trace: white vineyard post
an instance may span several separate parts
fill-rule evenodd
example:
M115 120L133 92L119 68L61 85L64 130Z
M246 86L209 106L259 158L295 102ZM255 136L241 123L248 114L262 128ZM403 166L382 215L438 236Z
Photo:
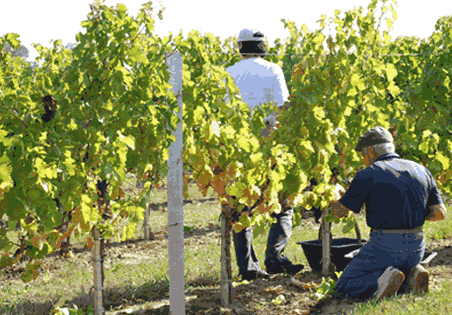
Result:
M96 227L93 227L94 237L93 259L94 275L94 310L96 315L100 315L104 314L103 301L102 297L103 293L102 268L101 245L101 239L99 231Z
M168 171L167 180L168 202L168 241L169 263L170 293L170 315L181 315L185 314L185 290L184 267L184 252L183 209L183 172L182 149L183 132L182 131L182 115L183 111L182 94L182 58L179 52L166 55L166 63L169 67L171 77L169 82L172 84L172 89L178 100L180 121L175 132L172 132L176 139L169 147Z

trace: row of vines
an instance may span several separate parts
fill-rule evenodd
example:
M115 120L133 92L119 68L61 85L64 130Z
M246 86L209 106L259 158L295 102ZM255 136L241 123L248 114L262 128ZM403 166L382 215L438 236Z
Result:
M122 241L133 236L136 224L142 220L150 187L158 185L167 173L168 146L174 139L171 133L178 123L175 96L169 92L169 76L164 60L167 53L179 50L183 59L183 161L202 192L212 187L222 204L240 212L247 205L251 210L243 212L235 230L256 224L255 235L261 234L272 219L270 214L281 209L279 196L284 195L291 204L308 208L325 208L335 198L331 185L334 170L339 179L351 178L362 166L361 157L354 149L358 137L369 128L380 125L393 133L399 155L422 163L430 169L442 193L451 193L451 92L452 20L450 16L439 19L431 37L420 41L407 37L394 40L379 29L384 16L389 27L398 16L388 0L372 0L365 11L362 7L342 13L337 10L332 18L321 17L318 30L309 31L304 24L299 30L292 21L281 20L290 33L289 39L275 41L266 59L282 66L291 96L279 118L279 126L266 138L260 137L264 117L276 109L274 104L265 104L251 115L248 106L239 98L240 92L224 69L240 61L240 56L234 48L236 37L222 40L210 34L202 35L192 30L185 39L182 33L161 38L154 33L151 4L144 4L136 18L129 16L125 5L119 4L114 8L101 5L93 6L87 20L82 22L85 32L77 35L77 44L72 50L64 49L58 40L50 50L37 44L39 67L33 68L19 58L14 58L4 50L6 43L16 49L20 44L18 34L8 34L0 38L0 217L7 215L10 230L21 223L20 244L10 240L6 228L0 227L0 270L16 263L12 253L19 248L32 258L23 277L24 282L37 278L41 258L61 247L61 241L73 234L91 233L94 227L102 232L103 239L112 237L116 223L128 217L129 221L122 234ZM136 170L144 188L139 196L125 199L120 190L128 172ZM303 192L313 177L318 184L309 192ZM295 226L301 223L301 213L295 212ZM330 27L335 27L335 36L324 35ZM67 228L62 231L61 226L69 216ZM352 217L341 220L350 223Z

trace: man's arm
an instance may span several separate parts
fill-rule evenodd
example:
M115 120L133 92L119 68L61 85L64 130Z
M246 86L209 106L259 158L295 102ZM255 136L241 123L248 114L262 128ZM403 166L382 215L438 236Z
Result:
M443 203L435 205L429 207L430 211L430 213L426 216L425 220L430 221L437 221L444 220L446 215L447 211Z
M281 112L282 111L284 106L280 106L279 108L278 106L277 112L274 112L264 119L264 121L266 125L262 131L261 130L260 135L264 137L268 137L273 130L276 126L276 122L278 122L277 117Z

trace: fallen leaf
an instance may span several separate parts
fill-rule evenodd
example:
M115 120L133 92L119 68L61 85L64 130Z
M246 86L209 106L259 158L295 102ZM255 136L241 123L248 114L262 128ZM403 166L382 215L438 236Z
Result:
M279 295L274 299L273 298L272 302L274 305L279 305L285 302L285 296L281 294Z
M275 294L283 290L283 289L282 285L276 285L278 286L267 287L264 291L264 292L275 293Z
M317 284L313 282L309 282L311 283L303 283L302 288L305 289L316 288L317 286Z

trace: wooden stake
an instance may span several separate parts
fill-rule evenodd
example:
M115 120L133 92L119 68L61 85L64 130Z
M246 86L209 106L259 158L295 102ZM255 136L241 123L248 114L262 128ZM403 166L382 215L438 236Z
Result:
M232 278L231 257L231 253L230 249L231 245L231 240L230 236L231 232L231 223L229 215L230 213L230 208L228 204L222 204L221 225L221 279L220 283L221 295L221 302L223 306L228 306L232 301Z
M151 193L151 189L149 189L148 193L147 191L148 197L148 203L144 213L144 221L143 225L144 229L144 239L147 240L155 240L155 236L151 229L149 222L150 213L150 209L151 201L150 203Z
M147 194L147 200L148 200L146 208L144 212L144 220L143 224L144 234L144 239L147 240L153 240L156 238L155 237L151 230L149 222L150 212L150 207L151 201L150 203L151 195L151 188L148 188L150 189L146 192ZM139 166L137 166L137 182L136 186L137 188L142 190L144 187L144 181L140 181L138 176L139 170Z
M328 276L330 272L331 256L331 223L323 219L330 214L329 213L330 209L328 207L323 210L322 225L322 273L324 276Z
M355 228L357 239L357 244L360 245L362 244L362 238L359 226L355 215Z
M94 275L94 310L96 315L104 314L103 301L103 270L102 272L103 266L101 244L101 239L99 231L96 227L93 227L94 237L93 259Z

